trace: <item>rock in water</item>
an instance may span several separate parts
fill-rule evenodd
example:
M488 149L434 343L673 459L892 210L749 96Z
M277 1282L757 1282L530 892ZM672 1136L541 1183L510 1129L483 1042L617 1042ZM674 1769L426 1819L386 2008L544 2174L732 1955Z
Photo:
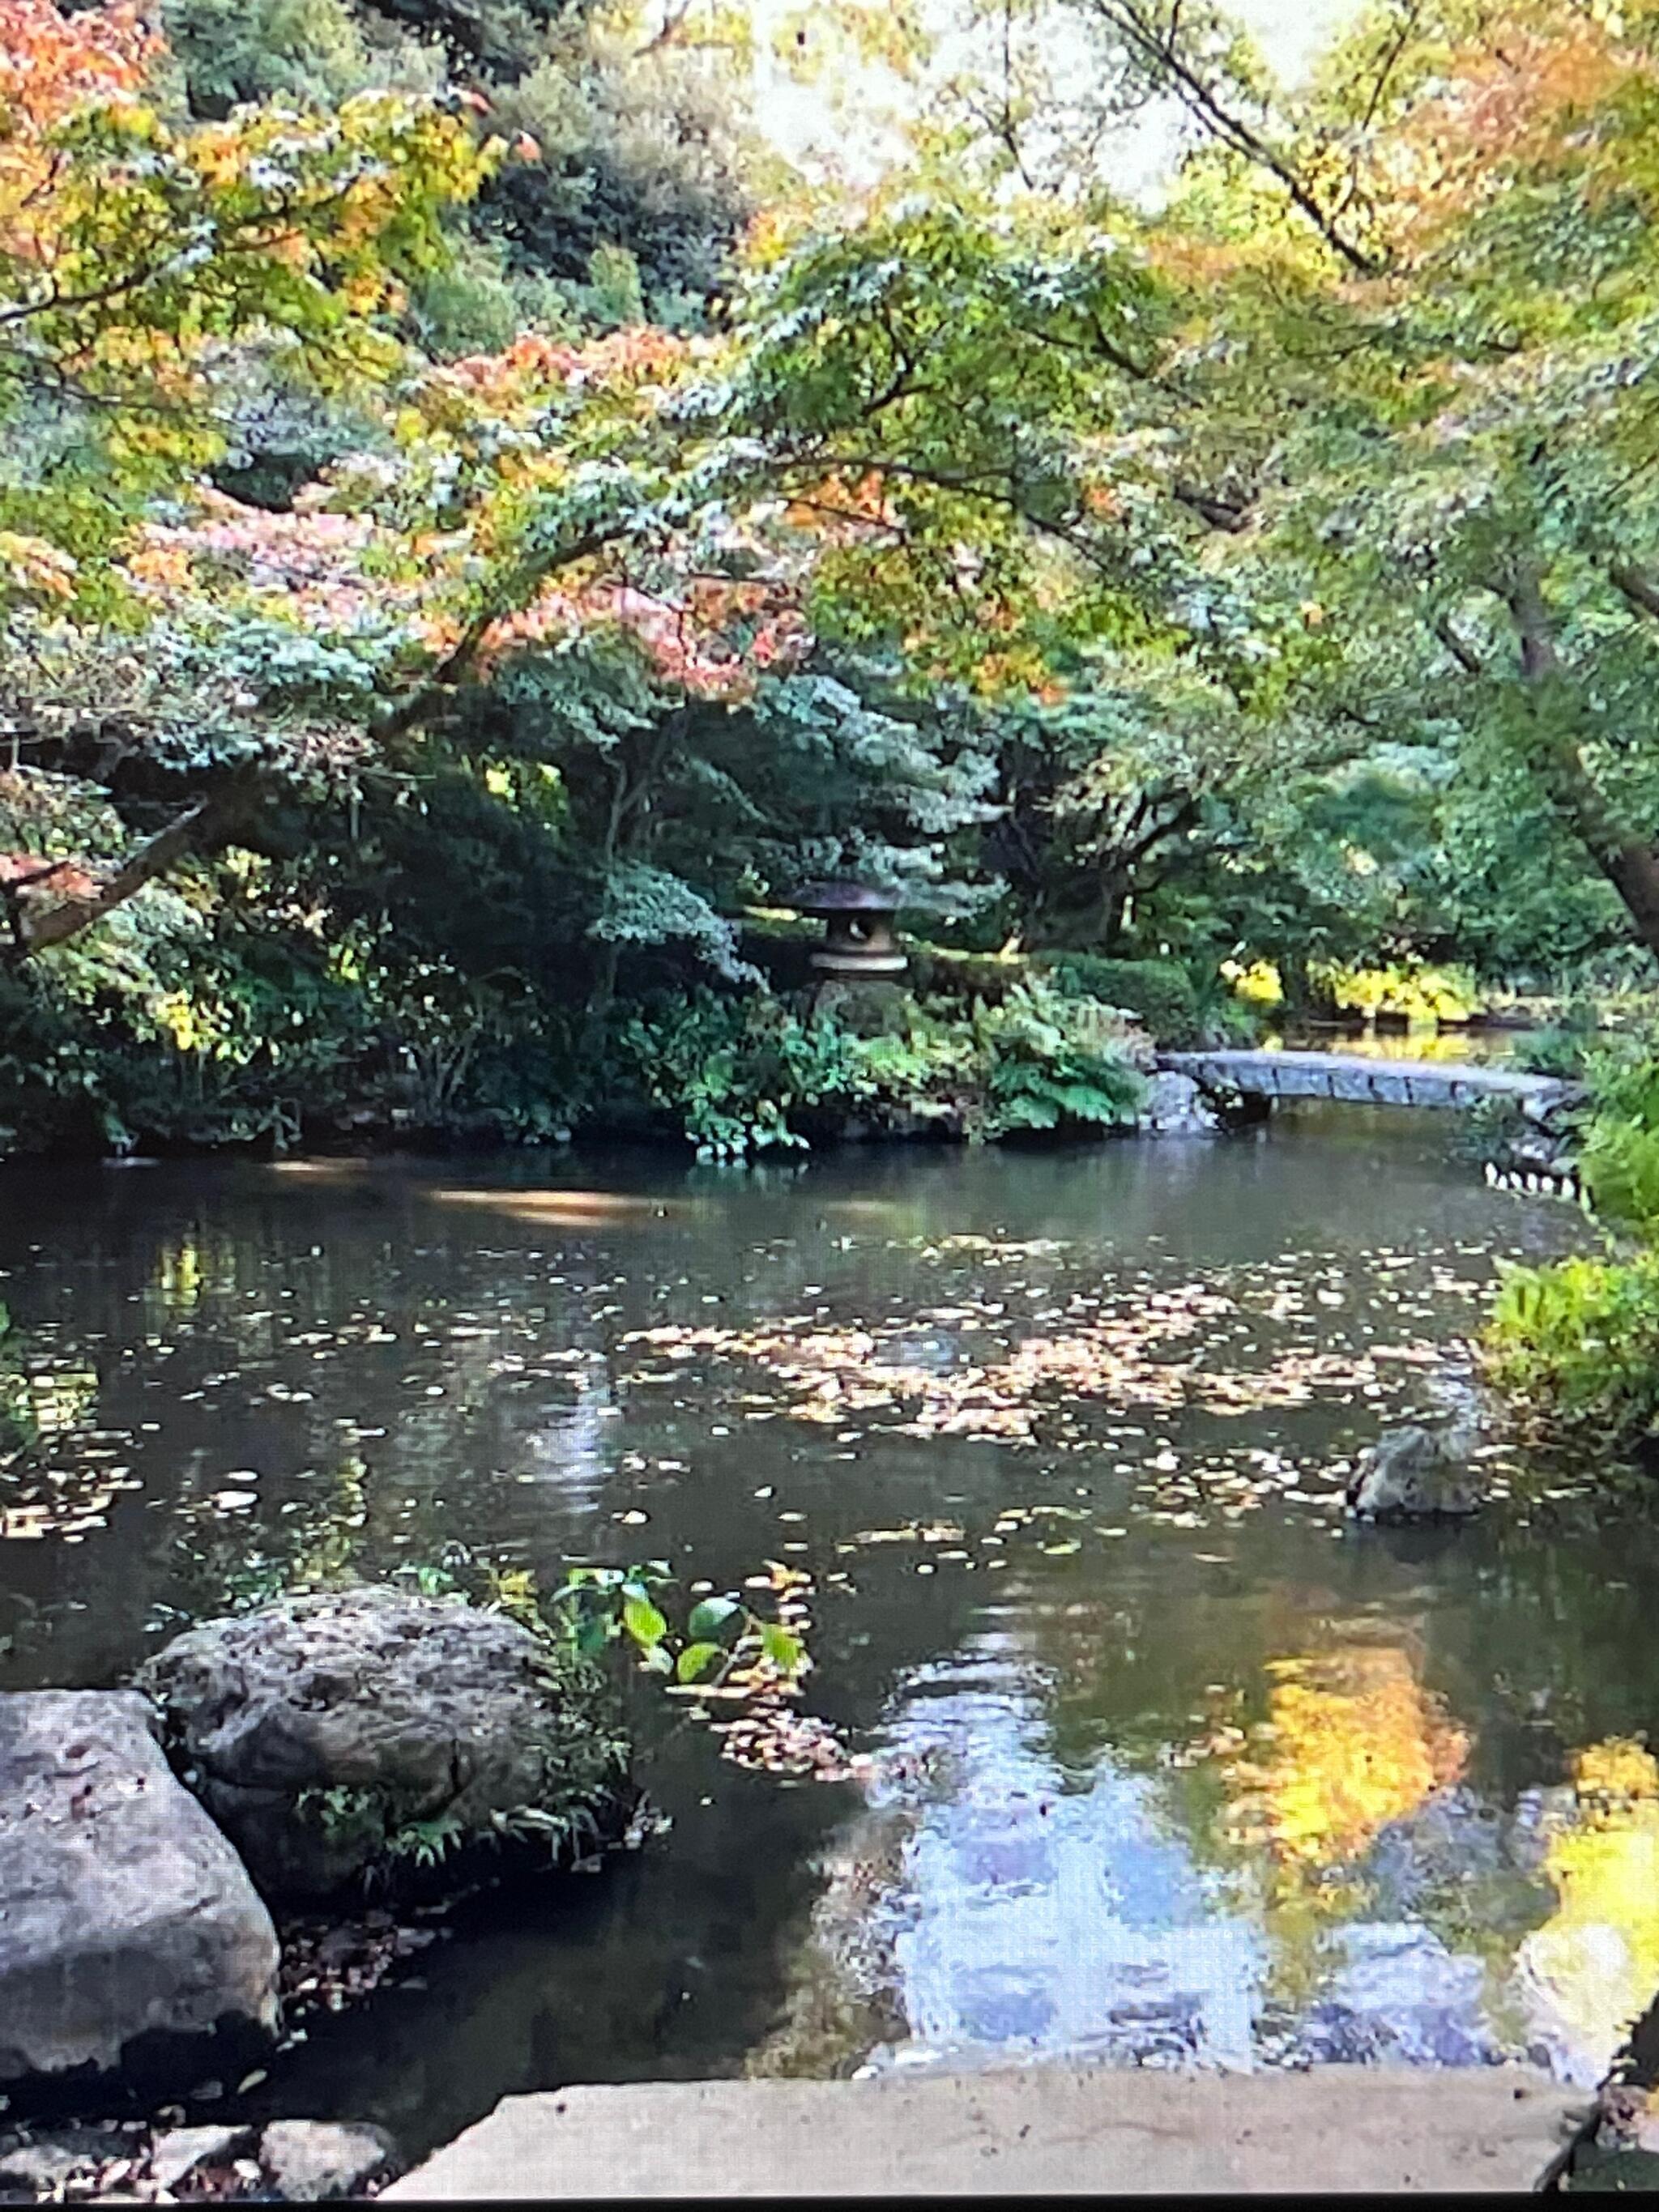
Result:
M374 1876L389 1881L414 1868L477 1866L465 1847L518 1835L543 1852L619 1822L631 1797L618 1745L599 1723L592 1701L527 1629L501 1615L380 1585L287 1599L245 1616L207 1623L178 1637L145 1666L140 1682L164 1710L169 1741L190 1784L237 1844L262 1893L271 1900L322 1899Z
M372 2180L390 2177L396 2165L392 2142L381 2130L368 2124L289 2120L271 2123L264 2131L258 2155L275 2196L286 2201L314 2202L354 2196Z
M1364 1454L1346 1500L1353 1512L1383 1522L1468 1517L1480 1510L1481 1491L1468 1461L1477 1432L1472 1423L1464 1420L1440 1431L1410 1424L1387 1431Z
M48 1691L0 1694L0 2088L33 2093L52 2076L124 2069L191 2081L203 2070L205 2038L216 2030L252 2051L276 2027L278 1945L270 1917L228 1843L170 1771L158 1740L156 1716L141 1697L127 1692Z
M1152 1075L1139 1115L1139 1127L1144 1133L1160 1135L1191 1135L1212 1133L1219 1127L1219 1118L1206 1102L1196 1082L1190 1076L1167 1069Z

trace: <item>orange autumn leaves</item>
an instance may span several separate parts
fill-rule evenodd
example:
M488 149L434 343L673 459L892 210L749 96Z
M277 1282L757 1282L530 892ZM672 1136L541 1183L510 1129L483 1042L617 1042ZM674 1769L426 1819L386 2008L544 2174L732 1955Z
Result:
M1637 180L1651 134L1659 78L1653 47L1654 9L1643 0L1628 8L1565 6L1558 0L1513 0L1507 8L1443 30L1402 64L1401 77L1417 84L1399 97L1393 118L1380 122L1352 182L1362 185L1376 214L1382 243L1395 271L1455 240L1462 223L1514 187L1579 179L1590 200ZM1352 191L1346 155L1338 184L1344 205Z
M90 398L102 410L103 446L118 466L148 458L197 466L216 448L202 373L217 349L283 332L301 343L314 372L357 373L395 357L395 342L373 319L401 303L405 280L441 256L443 212L471 196L504 149L476 143L469 126L432 100L363 92L329 112L240 108L222 122L194 123L176 115L160 94L164 44L134 6L68 9L58 0L0 0L0 368L5 384Z
M495 623L485 634L479 665L483 669L512 651L570 641L601 629L627 636L641 653L657 681L700 698L737 702L752 695L758 674L798 665L812 641L804 617L786 588L765 583L706 576L691 578L671 592L645 591L616 577L601 575L579 588L549 587L529 606Z
M52 0L0 0L0 142L12 156L82 106L112 103L137 90L162 46L134 4L106 6L65 15Z

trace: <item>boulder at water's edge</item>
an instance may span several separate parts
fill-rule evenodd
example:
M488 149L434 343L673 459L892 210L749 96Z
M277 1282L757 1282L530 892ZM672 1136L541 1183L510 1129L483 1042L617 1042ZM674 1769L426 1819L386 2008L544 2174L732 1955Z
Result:
M231 1846L171 1771L158 1741L156 1717L143 1698L129 1692L42 1691L0 1694L0 2091L28 2098L55 2081L115 2071L184 2082L196 2078L215 2039L254 2050L276 2027L278 1944L270 1917Z
M237 1845L261 1892L270 1900L321 1899L374 1879L413 1879L418 1867L477 1868L473 1845L536 1847L544 1862L583 1836L622 1825L617 1811L630 1801L623 1747L604 1726L592 1698L526 1626L459 1600L422 1597L388 1586L371 1585L283 1600L246 1615L208 1622L174 1638L142 1670L141 1685L164 1711L168 1742L185 1779Z
M1356 1514L1381 1522L1429 1521L1466 1518L1480 1510L1481 1488L1469 1461L1474 1432L1462 1423L1441 1431L1409 1424L1386 1431L1361 1456L1357 1474L1348 1492L1348 1504Z

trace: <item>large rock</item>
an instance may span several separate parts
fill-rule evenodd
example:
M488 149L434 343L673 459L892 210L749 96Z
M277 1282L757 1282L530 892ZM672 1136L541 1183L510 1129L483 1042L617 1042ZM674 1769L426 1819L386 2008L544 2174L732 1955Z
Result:
M537 1638L514 1620L460 1603L373 1586L285 1600L245 1616L210 1622L177 1637L143 1669L142 1685L163 1709L171 1745L190 1784L236 1844L262 1893L273 1901L325 1898L373 1876L393 1883L425 1868L477 1869L475 1845L518 1838L546 1856L614 1812L629 1796L618 1747L598 1723L590 1700L574 1693Z
M156 2136L151 2145L149 2160L149 2177L158 2189L176 2196L180 2183L214 2171L222 2172L254 2148L255 2130L248 2125L204 2124L168 2130Z
M1346 1498L1354 1513L1378 1521L1393 1522L1465 1518L1480 1510L1482 1487L1470 1462L1477 1431L1468 1421L1455 1421L1439 1429L1409 1424L1387 1431L1362 1456Z
M261 2045L276 2026L278 1946L270 1917L228 1843L171 1772L158 1741L155 1716L142 1698L127 1692L50 1691L0 1695L0 2089L22 2088L26 2100L58 2077L124 2070L190 2082L201 2072L216 2033L235 2048Z

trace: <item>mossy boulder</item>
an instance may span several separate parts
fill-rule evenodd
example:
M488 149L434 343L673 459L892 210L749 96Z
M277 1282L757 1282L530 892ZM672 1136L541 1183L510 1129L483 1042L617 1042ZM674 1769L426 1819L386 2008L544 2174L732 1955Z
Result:
M210 1621L176 1637L142 1669L138 1685L161 1709L168 1748L180 1774L240 1852L262 1896L282 1905L320 1901L377 1884L394 1892L449 1886L507 1866L556 1859L621 1829L633 1800L623 1745L608 1723L605 1700L584 1671L517 1621L456 1599L418 1596L386 1585L283 1599L246 1615Z

